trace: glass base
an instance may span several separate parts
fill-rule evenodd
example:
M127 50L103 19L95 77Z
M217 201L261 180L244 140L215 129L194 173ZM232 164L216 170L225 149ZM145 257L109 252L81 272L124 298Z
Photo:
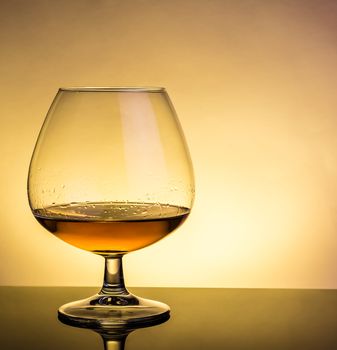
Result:
M97 294L89 298L77 301L66 304L60 307L58 311L59 318L62 322L79 327L90 328L130 328L134 327L136 328L156 323L160 323L166 321L169 317L170 310L169 306L163 303L141 298L131 294L113 295L115 294Z

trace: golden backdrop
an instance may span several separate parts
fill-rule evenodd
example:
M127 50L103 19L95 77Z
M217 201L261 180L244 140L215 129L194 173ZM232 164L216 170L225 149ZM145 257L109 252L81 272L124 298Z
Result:
M126 85L165 86L176 108L190 148L196 176L196 201L190 218L179 230L157 244L129 255L124 259L128 285L151 286L337 288L337 44L337 3L333 0L268 1L264 0L169 0L97 0L60 1L32 0L28 1L2 1L0 5L0 70L1 166L0 285L98 285L102 278L103 262L101 258L68 245L54 237L37 223L30 212L26 194L26 181L29 162L38 132L52 100L59 86L119 86Z

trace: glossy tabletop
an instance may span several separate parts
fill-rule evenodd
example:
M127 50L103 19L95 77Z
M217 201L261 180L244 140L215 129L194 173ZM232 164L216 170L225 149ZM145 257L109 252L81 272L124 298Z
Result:
M171 308L171 316L169 320L159 325L135 330L128 335L125 344L126 350L159 349L248 349L252 350L277 349L289 350L314 349L337 349L337 290L292 290L270 289L203 289L157 288L132 288L133 292L140 296L158 300L169 304ZM100 335L91 330L72 327L61 323L57 317L57 308L64 303L87 297L97 292L97 288L0 287L0 317L1 321L0 342L0 349L59 349L104 350L104 345ZM109 350L118 348L112 344Z

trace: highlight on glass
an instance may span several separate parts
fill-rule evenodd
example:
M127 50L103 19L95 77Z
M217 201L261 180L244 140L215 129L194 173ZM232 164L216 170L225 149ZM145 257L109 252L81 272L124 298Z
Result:
M74 323L92 325L114 325L137 324L161 319L169 315L170 307L160 302L144 299L131 294L124 285L122 258L125 254L152 244L162 239L181 225L190 213L194 197L194 183L191 161L182 130L170 99L164 88L123 87L60 88L49 110L42 127L32 156L28 178L28 194L31 210L40 224L57 237L74 246L102 256L105 260L105 270L103 286L99 293L87 299L73 302L60 307L58 316Z

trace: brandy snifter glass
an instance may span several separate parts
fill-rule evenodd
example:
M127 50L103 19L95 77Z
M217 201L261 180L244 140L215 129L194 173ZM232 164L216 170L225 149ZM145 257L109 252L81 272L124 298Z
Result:
M59 316L69 322L103 326L134 325L161 319L169 315L169 307L162 303L141 298L131 294L125 287L122 269L122 257L127 253L145 247L162 239L182 224L190 212L194 197L194 185L192 167L184 136L172 104L164 88L123 87L87 88L60 88L49 110L40 132L30 164L28 180L28 196L31 209L38 222L58 238L76 247L98 254L105 258L105 270L103 286L99 293L87 299L69 303L59 308Z

